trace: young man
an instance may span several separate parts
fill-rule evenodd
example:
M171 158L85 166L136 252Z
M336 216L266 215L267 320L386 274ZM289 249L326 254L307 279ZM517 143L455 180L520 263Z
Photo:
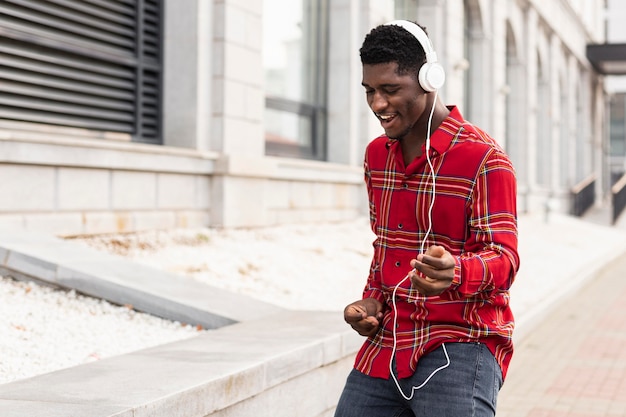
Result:
M457 108L444 106L437 96L445 75L421 26L405 21L395 21L375 28L366 36L360 51L367 102L386 133L371 142L366 149L364 165L372 228L376 235L373 259L362 299L345 307L344 318L359 334L367 338L357 356L336 410L335 417L396 417L401 416L432 417L494 416L497 396L512 355L513 317L509 307L509 290L519 266L517 245L516 180L511 162L498 144L483 131L465 121Z

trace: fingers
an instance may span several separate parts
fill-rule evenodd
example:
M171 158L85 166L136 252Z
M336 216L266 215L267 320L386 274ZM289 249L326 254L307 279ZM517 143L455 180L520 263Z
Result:
M451 284L451 280L443 279L437 279L431 278L427 276L414 274L411 278L412 286L420 293L426 296L433 296L438 295L445 291Z
M378 330L380 322L376 317L372 316L367 316L361 319L346 318L346 322L358 333L363 336L369 336L374 334Z
M435 267L423 263L416 265L416 276L419 278L424 279L428 281L432 281L447 280L453 278L454 270L448 268L442 269Z
M455 258L441 246L434 245L429 247L425 253L417 256L416 260L411 263L413 267L426 275L434 278L437 270L447 270L455 266Z
M418 256L411 264L415 269L410 275L411 283L417 288L419 292L427 296L439 295L449 287L454 277L455 259L452 255L441 246L433 245L427 249L425 253Z
M363 336L372 336L377 332L380 325L380 320L382 320L382 313L380 303L376 301L374 302L367 300L361 300L347 306L344 310L344 320L358 333ZM369 307L373 311L368 311L368 305Z
M364 319L367 317L367 312L363 306L352 304L346 307L344 311L344 318L346 322L350 323L354 323Z
M446 251L445 250L442 246L437 245L433 245L426 249L425 255L426 255L438 258L442 257Z
M367 314L367 312L364 306L355 303L348 305L345 309L345 313L350 315L353 316L361 316L365 317Z

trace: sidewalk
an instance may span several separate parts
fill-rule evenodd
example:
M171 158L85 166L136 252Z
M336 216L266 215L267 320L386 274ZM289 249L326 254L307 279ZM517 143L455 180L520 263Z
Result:
M506 382L500 392L497 417L607 417L626 416L626 257L623 256L597 274L578 291L565 300L517 346Z
M506 381L499 395L497 417L626 417L626 255L617 253L613 242L597 240L594 244L614 260L593 273L575 290L564 296L543 314L535 314L534 324L530 326L517 344ZM626 234L625 221L615 225L615 230ZM583 234L577 238L589 242L594 237ZM560 265L567 270L568 265Z

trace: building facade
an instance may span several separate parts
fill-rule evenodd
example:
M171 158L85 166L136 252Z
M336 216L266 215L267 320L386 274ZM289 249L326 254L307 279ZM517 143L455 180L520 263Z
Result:
M610 113L609 114L609 148L610 160L608 166L613 184L623 179L626 172L626 62L622 62L621 69L617 75L607 75L605 84L608 95ZM607 15L607 42L614 45L621 45L624 51L626 51L626 28L623 24L623 19L626 15L626 3L615 0L607 0L608 10L610 11ZM626 60L626 57L621 58Z
M374 26L400 17L426 26L448 79L439 94L446 103L458 105L465 117L491 134L509 152L518 173L520 213L551 209L570 212L572 190L592 183L599 201L608 192L606 96L603 80L586 57L586 45L605 41L605 2L601 0L357 0L137 0L98 2L44 0L27 2L7 0L0 4L0 226L21 227L61 235L93 234L182 227L252 227L298 222L338 221L366 214L367 206L362 174L362 158L365 145L382 131L365 103L358 50L364 36Z

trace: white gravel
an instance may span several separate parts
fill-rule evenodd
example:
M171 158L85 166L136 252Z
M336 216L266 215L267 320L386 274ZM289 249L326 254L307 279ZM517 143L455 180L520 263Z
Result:
M215 230L209 229L162 231L123 235L113 235L74 239L77 244L85 245L155 267L190 276L202 282L247 295L290 309L323 310L340 311L348 303L360 298L371 260L373 235L365 217L353 221L331 224L296 225L254 229ZM5 383L80 364L194 336L203 330L134 311L129 307L117 306L101 300L35 284L0 278L0 287L0 383Z
M22 282L0 277L0 315L2 319L0 326L0 384L104 358L134 351L139 349L189 337L198 334L198 330L191 326L164 320L94 298L79 295L72 291L57 290L31 282Z

